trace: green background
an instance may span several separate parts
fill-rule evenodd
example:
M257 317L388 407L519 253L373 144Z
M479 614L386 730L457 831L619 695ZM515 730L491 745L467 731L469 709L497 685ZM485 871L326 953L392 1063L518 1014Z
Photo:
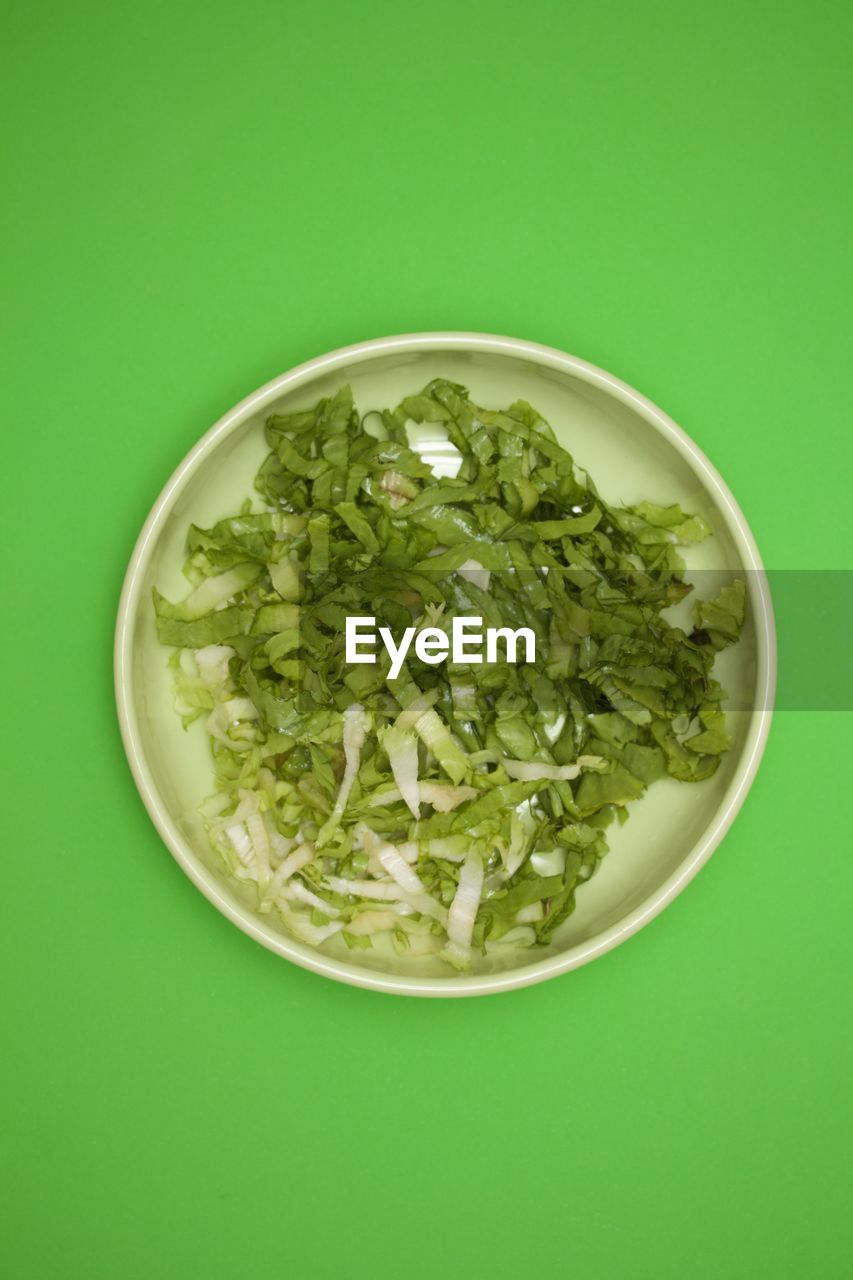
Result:
M6 260L3 326L5 657L3 764L2 1256L7 1276L25 1278L328 1276L839 1277L851 1275L850 716L786 711L777 715L761 774L730 836L692 887L648 930L584 970L508 996L453 1002L403 1000L338 986L285 964L218 916L169 858L139 803L121 751L111 692L111 636L121 579L138 529L165 478L202 432L244 393L302 359L363 337L434 328L478 329L541 340L598 362L640 388L686 427L728 479L772 568L850 568L849 298L851 6L818 2L380 3L15 3L8 9L0 81L6 176L0 227Z

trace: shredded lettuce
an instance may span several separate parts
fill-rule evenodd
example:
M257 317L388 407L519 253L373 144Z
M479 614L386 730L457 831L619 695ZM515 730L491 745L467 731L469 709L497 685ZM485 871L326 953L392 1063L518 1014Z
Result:
M547 945L606 852L606 828L660 776L696 783L712 775L730 744L713 665L718 652L738 639L745 618L745 584L735 579L713 600L696 602L690 634L669 622L665 611L690 593L678 549L710 534L706 521L673 505L609 506L533 407L519 400L504 411L479 408L460 385L439 378L395 408L360 417L347 386L309 410L267 419L268 454L256 477L257 497L209 529L189 528L185 572L192 589L176 604L153 592L159 639L174 649L176 708L186 724L204 716L217 788L202 810L213 845L234 877L255 888L260 912L276 911L293 936L317 947L337 933L349 948L370 947L379 937L406 954L441 954L452 973L492 947ZM537 662L428 663L409 651L394 661L380 650L374 664L345 663L344 620L369 616L395 636L423 626L449 630L455 617L481 616L485 626L531 629L536 638ZM428 450L417 450L412 424L439 424L459 464L432 470Z

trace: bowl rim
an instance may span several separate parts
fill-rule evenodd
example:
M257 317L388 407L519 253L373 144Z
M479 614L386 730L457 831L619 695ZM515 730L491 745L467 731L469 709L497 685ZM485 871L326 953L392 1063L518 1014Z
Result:
M676 898L711 856L731 826L755 778L769 735L775 693L777 660L775 624L767 579L753 534L733 494L706 455L673 419L629 384L584 359L529 340L477 332L435 331L383 337L348 345L310 359L272 379L234 405L198 441L178 465L156 499L136 541L122 587L116 624L114 654L115 697L122 739L133 778L151 820L173 857L200 891L225 917L263 946L303 968L344 983L385 993L435 997L493 994L521 988L576 969L620 944L648 923ZM273 930L247 906L229 899L178 829L158 791L143 750L132 690L134 627L142 584L156 541L174 503L190 479L222 440L264 405L320 375L357 360L389 355L444 350L506 355L572 375L632 408L673 445L715 497L745 569L755 571L750 578L750 598L756 629L756 707L751 716L741 759L710 824L674 873L621 920L573 947L524 967L487 975L434 978L380 974L324 955Z

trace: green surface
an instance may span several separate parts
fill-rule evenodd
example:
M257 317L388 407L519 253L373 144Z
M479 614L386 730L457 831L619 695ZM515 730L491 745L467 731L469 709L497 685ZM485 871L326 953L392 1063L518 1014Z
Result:
M627 378L674 415L708 452L739 497L769 566L850 568L849 296L851 8L839 3L606 4L251 4L13 5L7 10L1 82L7 172L0 221L6 257L3 355L6 468L4 810L2 1269L17 1278L330 1276L845 1277L851 1273L849 714L780 713L758 781L731 834L692 887L646 931L593 965L542 986L487 1000L413 1002L335 986L269 955L217 915L168 857L137 799L120 747L111 694L111 632L122 574L139 527L165 476L214 418L267 377L324 349L382 333L452 326L518 334L576 352Z

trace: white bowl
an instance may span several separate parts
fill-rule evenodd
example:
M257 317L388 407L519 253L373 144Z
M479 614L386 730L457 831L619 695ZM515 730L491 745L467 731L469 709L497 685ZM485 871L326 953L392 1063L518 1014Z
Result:
M120 601L115 650L116 697L123 738L133 776L154 824L179 864L210 901L245 932L279 955L330 978L386 992L427 996L482 994L520 987L576 968L625 940L659 913L688 883L722 840L754 779L768 735L775 684L776 652L772 609L757 547L744 517L727 486L702 452L666 414L620 380L579 358L524 340L469 333L427 333L384 338L340 349L286 372L244 399L207 432L172 475L150 513L133 552ZM576 912L557 930L551 946L477 959L470 974L458 977L435 957L410 958L379 950L350 952L334 937L318 951L293 939L277 921L254 911L246 888L231 881L210 849L197 807L211 790L212 767L202 722L185 732L174 710L167 651L157 641L151 599L152 585L176 599L187 589L180 571L188 523L207 525L232 511L252 489L253 476L266 451L262 426L268 413L304 407L348 381L360 409L393 405L439 374L467 386L475 402L498 407L524 397L539 410L608 500L674 502L706 517L716 534L689 554L688 570L746 570L749 615L740 643L721 655L715 668L731 696L733 745L713 779L695 785L661 780L632 808L628 824L610 832L610 850L595 877L578 891ZM733 893L738 869L731 867Z

